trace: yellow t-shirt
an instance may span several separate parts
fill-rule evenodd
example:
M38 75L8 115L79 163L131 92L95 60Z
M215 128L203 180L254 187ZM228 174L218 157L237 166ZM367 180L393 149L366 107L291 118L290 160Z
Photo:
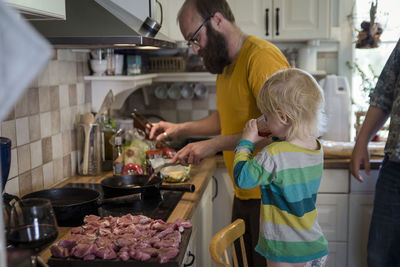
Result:
M257 107L256 99L261 88L266 79L279 70L288 68L289 65L285 57L278 48L268 41L262 40L254 36L249 36L240 50L236 60L224 68L223 73L217 76L216 87L217 85L217 108L220 116L221 132L221 136L240 133L249 119L256 118L261 115ZM236 186L233 179L233 171L234 151L224 151L223 153L225 164L231 177L235 190L236 197L243 200L261 198L261 193L259 187L248 189L241 189Z

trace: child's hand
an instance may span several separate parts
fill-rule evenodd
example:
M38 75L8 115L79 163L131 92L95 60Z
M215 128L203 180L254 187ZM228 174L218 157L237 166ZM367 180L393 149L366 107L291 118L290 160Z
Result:
M242 134L242 138L250 141L254 143L264 139L264 138L259 136L258 134L258 130L257 123L256 119L250 119L246 124L244 129L243 130Z

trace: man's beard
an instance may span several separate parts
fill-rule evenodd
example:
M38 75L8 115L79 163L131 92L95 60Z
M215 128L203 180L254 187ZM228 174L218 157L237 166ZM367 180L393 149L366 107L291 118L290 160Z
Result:
M208 71L214 74L221 74L225 66L229 65L231 62L229 58L226 41L223 35L214 30L210 25L207 25L207 44L204 48L199 51L199 55L202 57L204 64Z

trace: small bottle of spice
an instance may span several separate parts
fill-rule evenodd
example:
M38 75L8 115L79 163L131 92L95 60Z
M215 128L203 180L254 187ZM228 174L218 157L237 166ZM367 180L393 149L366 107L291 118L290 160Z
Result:
M124 163L123 153L122 146L122 140L120 136L116 136L115 139L115 144L113 148L113 174L116 175L120 175L123 173Z

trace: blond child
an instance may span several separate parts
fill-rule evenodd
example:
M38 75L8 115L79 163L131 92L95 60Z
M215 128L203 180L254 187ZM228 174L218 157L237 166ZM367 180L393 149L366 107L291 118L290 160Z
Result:
M257 120L253 119L248 121L243 131L242 138L238 143L235 151L234 172L234 179L238 187L247 189L260 186L262 190L259 239L255 250L266 258L268 267L296 267L300 266L315 267L324 266L328 253L327 242L317 221L316 198L323 171L323 153L321 145L317 139L322 128L324 119L323 112L324 97L321 88L312 76L303 70L293 68L280 71L271 76L264 84L258 96L257 104L264 117L264 129L273 136L273 142L264 149L252 159L255 143L263 139L258 132Z

